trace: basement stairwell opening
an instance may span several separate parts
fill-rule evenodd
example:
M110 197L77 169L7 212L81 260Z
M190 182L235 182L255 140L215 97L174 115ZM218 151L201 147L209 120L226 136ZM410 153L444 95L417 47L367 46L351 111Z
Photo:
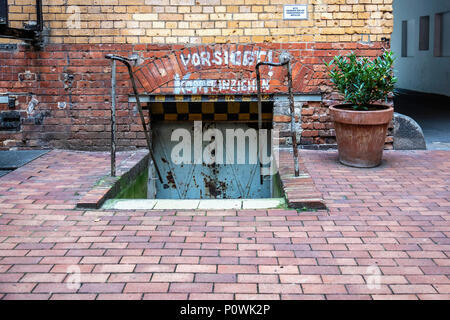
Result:
M276 155L273 142L278 135L273 130L273 101L263 101L262 106L263 129L258 130L258 107L255 98L246 99L227 97L220 99L208 97L195 101L191 97L179 96L172 100L148 102L145 108L149 112L153 152L156 163L150 163L147 169L142 171L134 181L123 188L115 198L106 202L104 208L115 209L242 209L285 208L285 202L280 180L276 167ZM156 177L155 164L161 173L162 182Z

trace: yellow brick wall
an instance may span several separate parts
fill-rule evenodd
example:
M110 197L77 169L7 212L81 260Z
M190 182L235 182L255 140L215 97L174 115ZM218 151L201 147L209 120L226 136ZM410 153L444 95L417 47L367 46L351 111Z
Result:
M371 34L371 41L380 41L382 37L390 37L393 25L392 0L43 0L43 7L45 26L50 29L50 43L126 43L135 44L139 43L184 44L216 43L307 42L337 42L360 41L362 34ZM9 0L10 8L10 26L22 27L23 22L35 19L34 0ZM309 20L283 21L283 4L309 4Z

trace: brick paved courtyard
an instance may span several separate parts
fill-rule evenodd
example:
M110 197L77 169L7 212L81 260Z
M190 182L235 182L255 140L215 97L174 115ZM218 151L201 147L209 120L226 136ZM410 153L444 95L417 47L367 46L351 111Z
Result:
M0 299L314 299L450 299L450 151L386 152L383 166L373 169L353 169L336 164L337 152L300 151L304 164L330 210L307 211L285 210L196 211L111 211L74 209L76 204L109 169L108 153L53 151L0 179ZM126 161L130 153L120 153L118 163ZM81 279L81 286L77 286L77 279Z

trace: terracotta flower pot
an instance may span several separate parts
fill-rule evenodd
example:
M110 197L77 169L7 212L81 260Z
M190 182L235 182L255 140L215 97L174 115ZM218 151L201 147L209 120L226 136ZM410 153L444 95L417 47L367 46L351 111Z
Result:
M381 162L388 126L393 116L394 111L392 107L379 105L373 106L375 110L363 111L353 111L351 105L335 105L330 108L330 113L334 122L339 154L339 159L342 164L354 167L367 168L378 166Z

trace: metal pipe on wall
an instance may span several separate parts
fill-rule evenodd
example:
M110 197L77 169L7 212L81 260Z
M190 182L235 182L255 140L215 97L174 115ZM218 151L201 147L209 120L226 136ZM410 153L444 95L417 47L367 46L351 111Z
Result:
M43 31L43 21L42 4L42 0L36 0L36 12L37 20L36 31L40 31L39 32Z

